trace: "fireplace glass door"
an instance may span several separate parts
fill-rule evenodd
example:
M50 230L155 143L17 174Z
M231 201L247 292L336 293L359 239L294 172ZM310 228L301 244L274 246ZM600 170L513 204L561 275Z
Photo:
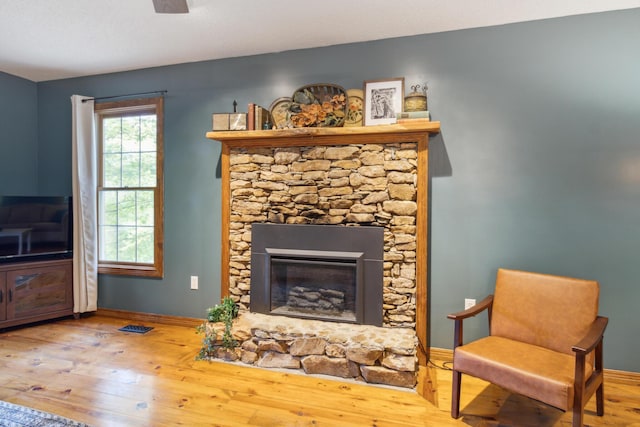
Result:
M299 250L280 250L268 249L271 291L270 304L272 314L355 323L362 322L358 317L361 312L358 308L360 298L359 281L362 253L354 252L313 251Z

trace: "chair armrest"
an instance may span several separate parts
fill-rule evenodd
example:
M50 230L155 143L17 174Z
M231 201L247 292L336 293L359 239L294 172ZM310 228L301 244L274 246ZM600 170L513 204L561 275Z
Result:
M459 346L463 344L463 320L467 318L475 316L485 310L488 310L489 324L491 323L491 309L493 302L493 295L489 295L480 302L466 310L459 312L450 314L446 317L455 321L454 332L454 343L453 348L454 350Z
M608 323L608 318L606 317L598 316L591 326L586 335L576 345L572 346L572 350L576 353L587 354L591 352L603 339L604 332Z
M493 295L489 295L478 303L466 310L459 312L450 314L447 316L449 319L458 320L464 319L475 316L485 310L490 308L493 302Z

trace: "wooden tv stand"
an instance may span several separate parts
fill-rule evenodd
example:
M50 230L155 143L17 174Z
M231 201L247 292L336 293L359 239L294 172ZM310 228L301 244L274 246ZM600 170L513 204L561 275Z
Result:
M2 328L65 316L73 315L73 280L72 259L55 260L11 263L7 264L0 264L0 329Z

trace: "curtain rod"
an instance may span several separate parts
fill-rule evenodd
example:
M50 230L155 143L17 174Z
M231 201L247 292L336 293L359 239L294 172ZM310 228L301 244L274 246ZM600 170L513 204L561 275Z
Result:
M160 94L165 95L168 91L166 90L159 90L155 91L145 92L119 95L101 97L87 98L82 100L83 103L89 101L96 101L100 100L116 98L134 96L142 95L155 94Z

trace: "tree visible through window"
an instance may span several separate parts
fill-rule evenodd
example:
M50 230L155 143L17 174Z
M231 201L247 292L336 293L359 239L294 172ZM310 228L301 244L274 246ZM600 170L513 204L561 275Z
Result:
M98 119L98 137L100 144L100 173L98 181L98 220L99 272L104 273L162 277L163 214L162 140L163 106L162 97L142 100L126 101L97 104L95 108Z

